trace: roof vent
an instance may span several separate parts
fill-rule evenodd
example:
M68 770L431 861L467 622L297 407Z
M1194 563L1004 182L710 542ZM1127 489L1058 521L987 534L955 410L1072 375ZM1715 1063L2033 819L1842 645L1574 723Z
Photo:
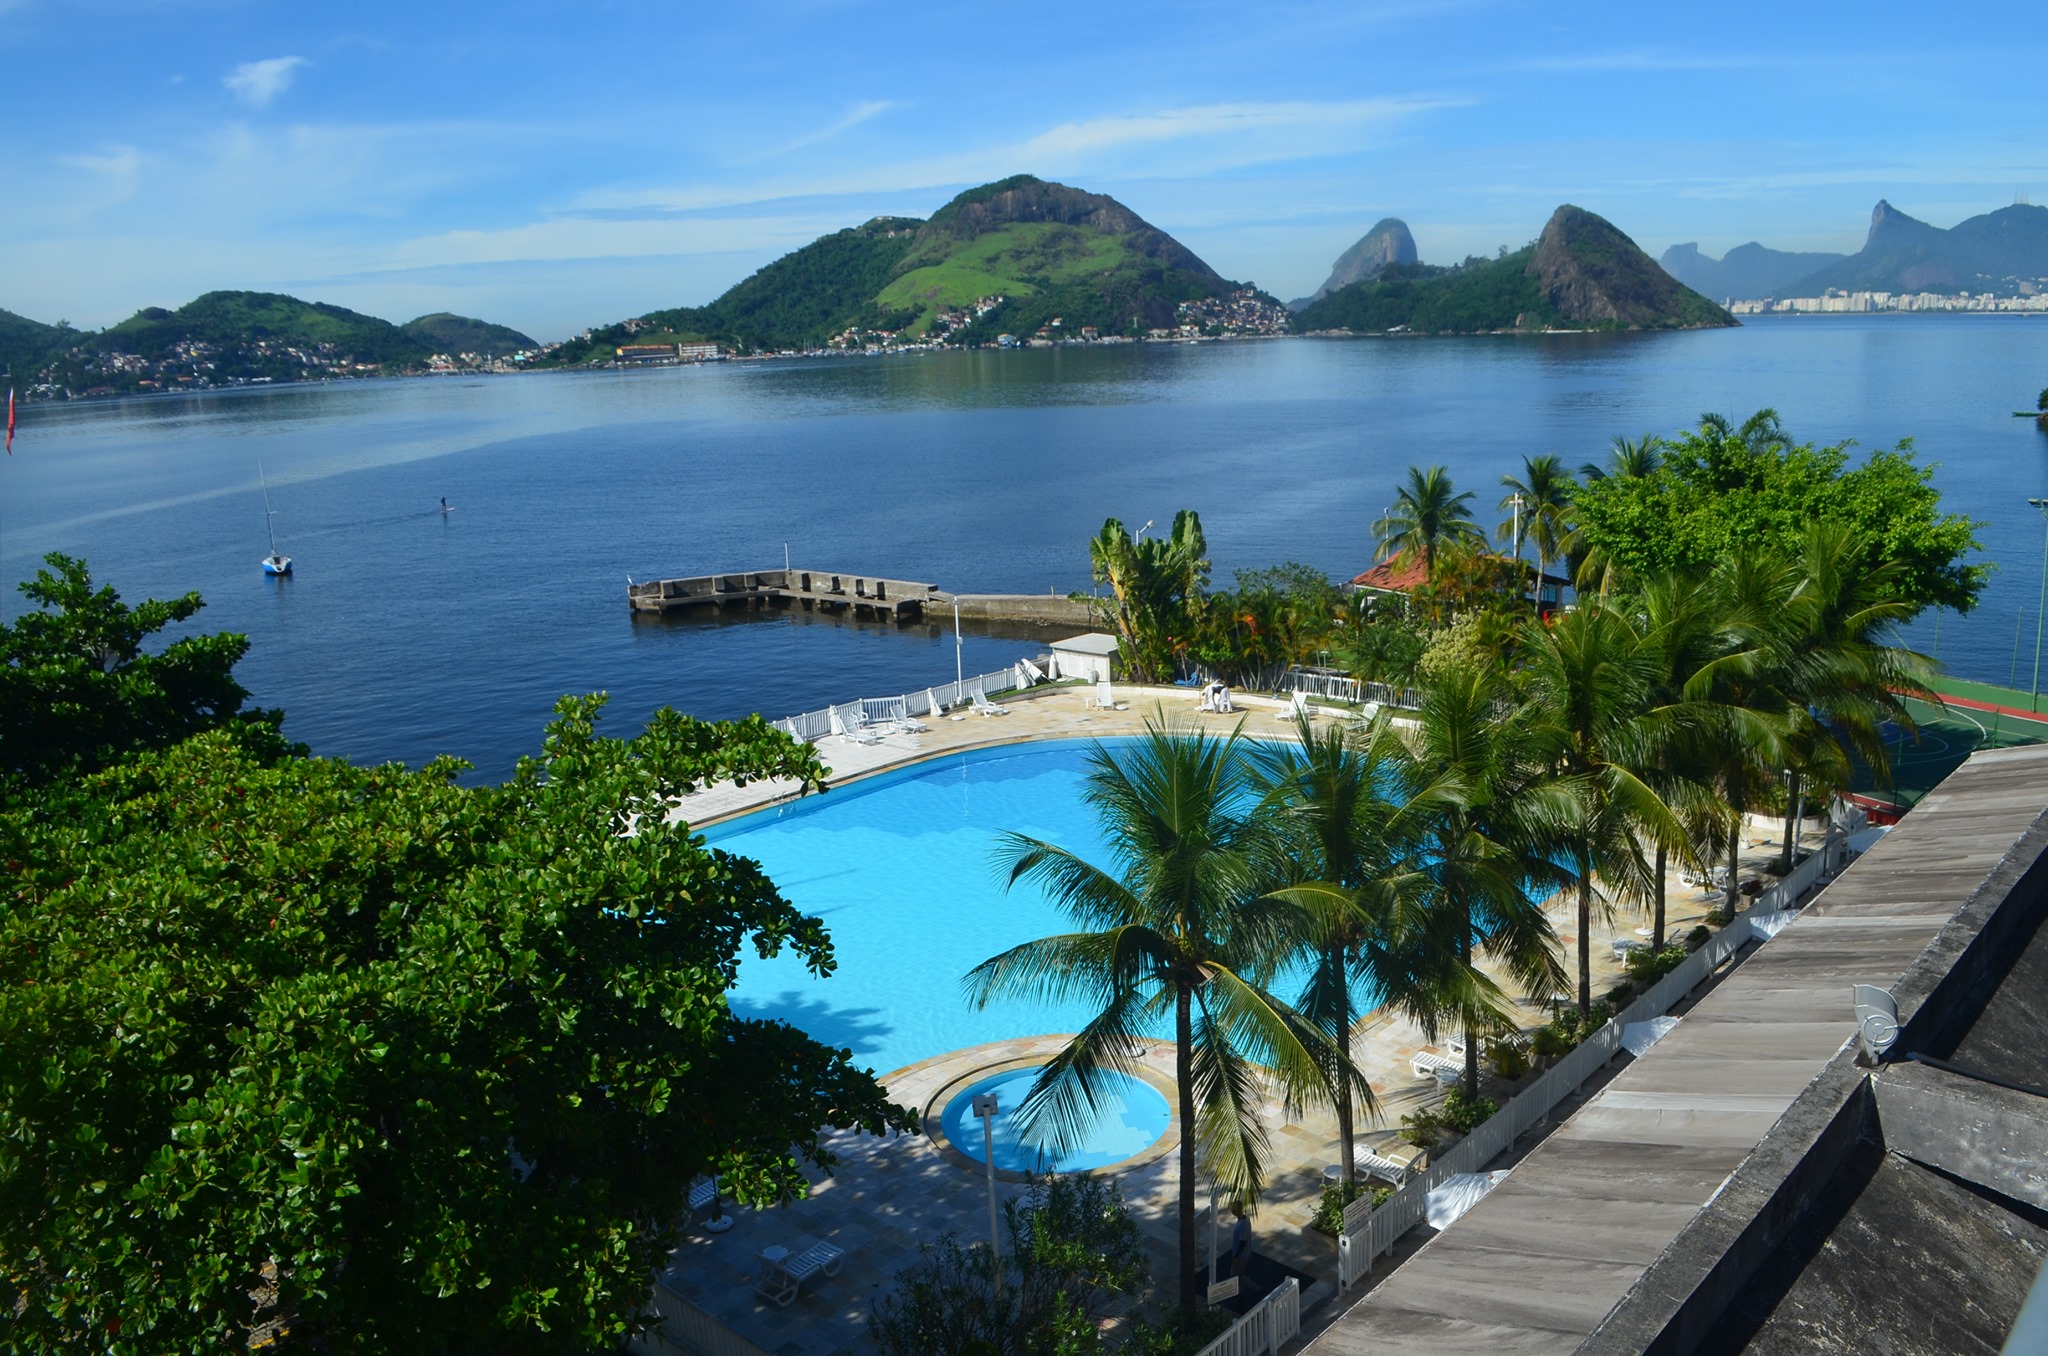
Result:
M1858 1036L1871 1063L1880 1062L1896 1042L1900 1027L1896 1003L1890 992L1875 985L1858 984L1853 987L1852 996L1858 1024Z

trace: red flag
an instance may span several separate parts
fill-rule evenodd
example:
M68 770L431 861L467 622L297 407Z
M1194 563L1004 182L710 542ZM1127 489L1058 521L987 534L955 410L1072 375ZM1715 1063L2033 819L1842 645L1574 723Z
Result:
M15 394L14 389L10 387L8 402L7 424L5 446L6 454L11 456L12 445L15 429Z

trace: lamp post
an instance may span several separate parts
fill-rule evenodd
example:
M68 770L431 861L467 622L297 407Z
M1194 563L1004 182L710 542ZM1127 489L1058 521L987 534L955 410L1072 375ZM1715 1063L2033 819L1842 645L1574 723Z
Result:
M2032 681L2032 695L2030 710L2039 711L2040 674L2042 651L2042 622L2048 619L2048 499L2031 498L2027 501L2040 512L2044 520L2044 560L2040 602L2037 608L2037 640Z
M993 1155L993 1124L999 1110L998 1097L993 1093L975 1094L972 1100L972 1112L983 1123L988 1192L988 1201L992 1258L997 1265L993 1269L995 1288L998 1294L1001 1288L1000 1247Z
M1133 545L1142 540L1143 533L1150 529L1154 524L1154 520L1147 520L1147 522L1139 528L1134 536L1133 541Z
M955 704L964 699L964 676L959 602L956 594L953 600L953 607L955 626L956 652L956 681Z

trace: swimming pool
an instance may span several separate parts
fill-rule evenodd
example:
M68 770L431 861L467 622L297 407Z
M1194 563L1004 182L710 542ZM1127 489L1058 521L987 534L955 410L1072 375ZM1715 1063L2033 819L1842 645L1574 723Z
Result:
M795 907L825 921L839 964L832 976L816 981L788 954L766 961L746 952L730 1002L741 1016L784 1018L826 1044L852 1049L856 1063L884 1074L929 1057L985 1042L1075 1031L1093 1014L1085 1004L1006 1000L977 1011L964 999L961 980L972 966L1020 942L1071 929L1070 921L1031 886L1005 892L994 858L999 835L1011 830L1050 841L1107 867L1111 854L1081 796L1090 740L1058 740L958 753L849 784L781 807L759 811L704 831L710 845L758 860Z
M1165 1095L1143 1079L1115 1071L1105 1071L1099 1112L1088 1125L1082 1141L1064 1154L1056 1153L1038 1138L1027 1138L1018 1132L1014 1118L1044 1068L1037 1066L1005 1070L976 1080L950 1098L940 1117L941 1131L955 1148L978 1163L988 1162L990 1143L971 1105L977 1094L994 1094L999 1100L992 1141L995 1166L1000 1170L1041 1174L1055 1171L1076 1172L1109 1166L1137 1156L1159 1141L1171 1125L1171 1112Z

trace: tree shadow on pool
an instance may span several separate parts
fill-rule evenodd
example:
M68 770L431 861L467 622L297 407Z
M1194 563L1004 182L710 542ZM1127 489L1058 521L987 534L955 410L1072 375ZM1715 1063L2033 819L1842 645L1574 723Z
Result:
M882 1049L896 1028L881 1019L882 1010L872 1007L838 1007L788 989L777 996L765 998L731 998L731 1007L735 1014L748 1019L780 1019L800 1029L824 1045L850 1049L856 1057L873 1054Z

